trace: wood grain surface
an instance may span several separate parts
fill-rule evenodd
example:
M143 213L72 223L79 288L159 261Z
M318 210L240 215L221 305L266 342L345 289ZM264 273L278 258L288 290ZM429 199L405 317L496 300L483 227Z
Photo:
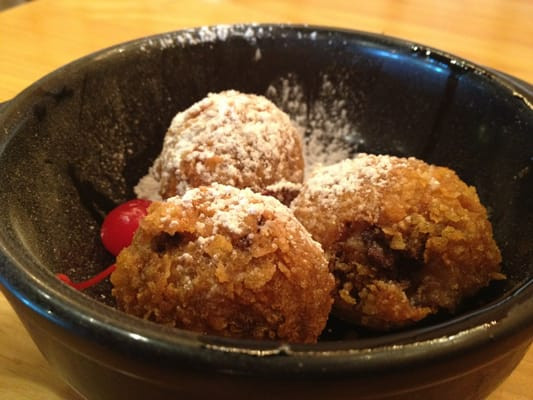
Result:
M0 101L7 101L40 77L62 65L93 51L124 41L147 35L189 27L222 23L249 22L275 22L302 23L341 27L387 34L441 49L480 64L501 70L529 82L533 82L533 0L367 0L363 1L349 0L184 0L180 1L164 0L139 1L111 0L76 1L70 0L38 0L0 12ZM0 293L0 400L40 399L45 400L80 399L48 366L3 296ZM522 400L533 399L533 349L530 350L518 368L488 399L492 400Z

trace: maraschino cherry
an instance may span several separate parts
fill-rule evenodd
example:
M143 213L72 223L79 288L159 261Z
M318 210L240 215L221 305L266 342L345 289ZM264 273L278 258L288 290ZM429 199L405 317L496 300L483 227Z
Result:
M147 200L139 199L135 199L126 202L118 206L108 213L102 224L101 229L100 236L104 246L112 255L117 256L123 248L129 246L138 227L141 219L147 214L147 210L151 202ZM61 273L56 274L56 277L70 286L78 290L83 290L97 284L109 276L115 269L115 265L113 264L89 279L84 281L75 283L66 275Z
M108 251L116 257L122 249L130 245L134 235L139 225L140 220L147 214L147 209L151 203L150 201L141 199L135 199L126 202L118 206L108 213L102 224L100 235L103 244Z

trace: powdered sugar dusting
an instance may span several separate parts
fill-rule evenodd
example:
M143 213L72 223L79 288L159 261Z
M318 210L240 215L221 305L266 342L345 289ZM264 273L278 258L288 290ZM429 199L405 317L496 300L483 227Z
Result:
M358 144L362 144L363 140L347 116L345 95L346 89L342 83L336 86L332 83L327 74L322 76L317 95L313 101L308 100L305 92L296 75L290 74L273 82L267 89L265 96L270 99L279 107L288 114L293 121L304 131L304 157L306 162L305 173L307 177L315 167L321 165L329 165L347 158L356 150Z
M134 192L135 192L138 198L145 199L153 201L157 201L161 200L161 196L159 194L159 185L160 187L159 181L154 178L152 174L148 174L142 177L138 183L134 188Z
M274 215L277 220L294 223L300 225L300 222L295 218L290 210L273 197L261 195L249 189L240 189L225 185L215 183L207 187L196 188L188 190L183 196L175 196L166 200L180 205L186 208L194 209L197 202L201 202L207 205L205 212L213 226L213 234L221 233L225 234L229 233L241 236L249 233L247 229L246 217L251 216L257 217L266 213Z
M389 173L391 169L405 164L405 160L396 157L384 155L373 155L361 153L352 159L347 159L331 165L315 169L312 175L307 181L303 192L307 199L319 199L320 203L326 206L337 203L339 198L347 194L353 194L359 196L365 196L366 192L370 191L375 192L386 186L389 181ZM365 204L369 209L372 208L372 204Z
M301 184L287 181L285 180L281 180L273 184L267 186L266 189L269 191L279 191L286 190L297 191L301 189Z

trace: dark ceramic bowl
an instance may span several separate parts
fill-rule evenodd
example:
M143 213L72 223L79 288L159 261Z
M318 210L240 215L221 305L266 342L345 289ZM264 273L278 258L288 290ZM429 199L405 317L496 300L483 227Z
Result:
M414 399L480 399L496 387L520 361L533 338L533 210L530 203L533 195L533 93L530 85L430 48L379 35L350 31L297 26L255 25L188 30L137 40L87 56L41 79L2 108L0 119L0 280L3 291L51 366L77 391L90 399L247 398L365 399L369 398ZM212 91L234 88L245 92L274 93L267 87L278 85L277 100L283 100L283 81L296 85L311 114L318 101L328 119L345 118L350 133L341 138L352 150L420 157L428 162L451 167L468 183L474 185L490 213L497 241L502 250L507 281L497 282L468 301L455 315L439 315L410 329L382 335L355 329L332 319L317 345L303 345L224 339L159 326L121 313L113 308L109 283L82 294L57 281L53 273L65 272L81 280L113 262L99 241L98 231L103 215L115 205L133 196L132 188L161 149L162 138L173 115ZM347 114L336 114L341 103Z

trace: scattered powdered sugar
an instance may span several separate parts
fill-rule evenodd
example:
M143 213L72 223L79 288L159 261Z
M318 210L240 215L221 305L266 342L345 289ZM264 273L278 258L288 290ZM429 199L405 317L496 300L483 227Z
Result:
M345 93L346 89L342 83L336 86L330 80L327 74L322 76L317 95L312 101L308 100L304 89L296 75L289 74L273 82L267 89L265 96L273 101L277 106L288 114L293 122L297 124L304 133L304 156L306 163L305 175L307 176L317 165L329 165L350 157L356 150L357 144L362 144L363 140L347 116Z
M267 33L271 33L271 29L265 29L257 24L245 25L241 24L231 25L220 24L212 26L204 26L197 28L187 29L146 38L140 46L141 51L149 51L153 48L169 48L179 46L185 47L202 43L212 43L224 41L231 37L239 37L244 39L253 45L257 44L257 39L262 37Z
M255 130L249 137L256 137L251 147L261 151L269 158L283 148L293 146L290 135L280 138L279 132L283 125L291 123L299 128L303 134L303 141L306 178L316 166L332 164L352 156L363 140L347 116L346 103L346 89L342 83L334 85L327 75L322 75L318 91L311 102L297 76L292 73L273 81L266 91L265 96L290 117L290 121L281 121L268 115L273 111L264 105L268 100L259 95L253 97L260 111L249 109L249 119L257 119L257 124L248 124L250 130ZM203 181L208 183L213 170L205 167L214 156L213 145L217 146L217 156L221 154L234 154L235 159L250 160L243 170L236 169L235 163L228 160L218 163L216 168L224 168L223 175L230 177L246 176L250 178L257 173L259 165L250 162L258 154L251 158L241 137L234 136L235 124L242 116L235 114L235 109L240 107L247 95L228 90L231 105L228 101L228 97L212 94L174 117L165 139L163 150L148 175L142 178L134 190L138 197L153 200L160 200L158 185L164 186L172 170L178 168L180 163L184 161L194 164L194 174L203 177ZM177 173L176 178L177 194L183 194L189 187L186 177ZM296 188L267 188L271 193L294 193ZM261 168L265 174L272 174L267 163L262 163ZM206 114L191 124L191 119L201 113ZM222 35L223 28L219 27L215 34ZM237 184L229 179L224 183ZM255 57L261 57L259 48ZM185 124L189 124L186 129L181 128Z

